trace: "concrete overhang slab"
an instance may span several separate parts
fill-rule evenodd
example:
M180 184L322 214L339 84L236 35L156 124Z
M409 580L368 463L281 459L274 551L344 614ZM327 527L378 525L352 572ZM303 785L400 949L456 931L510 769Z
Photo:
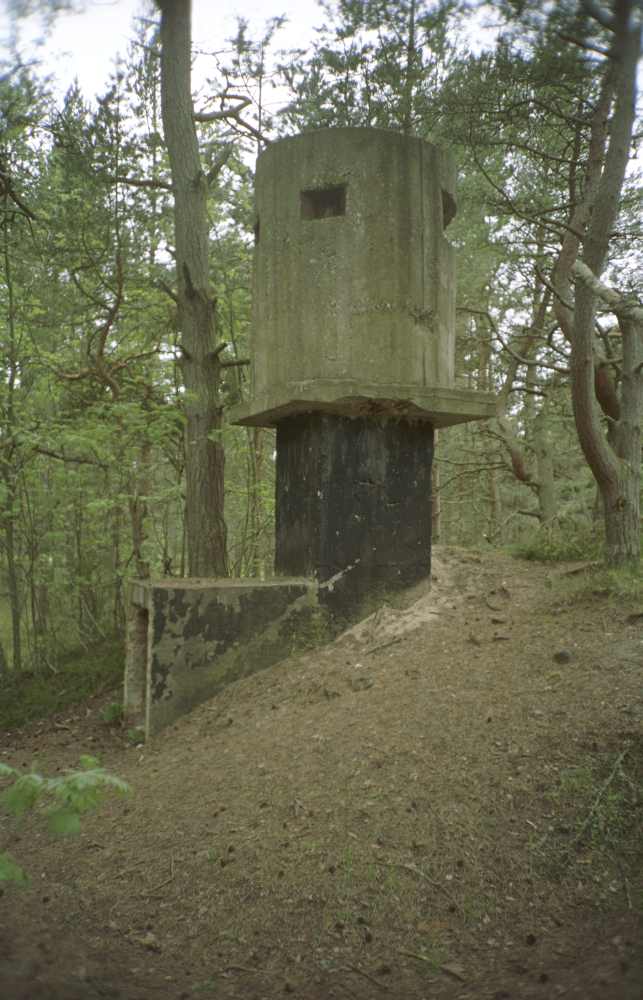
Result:
M233 407L227 412L230 422L237 425L273 427L285 417L308 412L325 412L349 417L398 418L426 421L438 429L469 421L489 419L495 416L496 402L494 394L451 387L406 385L390 383L383 385L350 379L316 379L304 382L290 382L258 395L251 401Z

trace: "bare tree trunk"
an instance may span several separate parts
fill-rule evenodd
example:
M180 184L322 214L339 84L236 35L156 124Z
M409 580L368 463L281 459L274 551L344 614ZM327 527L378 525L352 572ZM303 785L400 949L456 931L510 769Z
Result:
M547 426L547 415L544 406L534 419L534 448L536 455L537 485L539 505L540 524L547 524L553 520L557 513L552 448Z
M502 525L501 520L502 510L502 506L497 473L497 469L493 468L488 472L489 480L489 495L490 509L488 533L488 539L494 544L502 544Z
M12 632L12 663L14 671L20 671L23 665L22 660L22 612L20 588L17 561L15 529L12 513L6 520L4 535L7 564L7 582L11 612ZM15 510L16 499L12 481L5 478L6 497L9 511Z
M121 509L119 504L114 504L111 514L111 546L112 568L113 592L111 620L114 633L121 631L125 622L125 612L124 608L121 566ZM109 483L107 479L106 486L106 494L110 496Z
M6 361L6 400L2 408L2 426L0 430L3 441L0 457L0 476L5 486L5 510L1 512L4 525L4 542L7 566L7 579L12 625L12 664L15 671L22 670L22 612L16 532L16 524L18 493L17 485L15 427L16 422L15 403L16 385L18 381L18 367L16 353L15 307L8 229L9 207L8 194L4 192L3 254L4 274L7 294L8 351Z
M208 226L207 213L208 182L200 161L191 94L191 0L158 0L161 16L161 76L162 118L173 181L179 330L181 334L182 370L186 393L186 519L188 571L191 576L227 575L227 551L224 515L224 452L221 439L222 409L219 394L221 345L215 346L216 333L215 304L209 286Z
M140 468L134 474L130 482L129 493L129 506L133 552L137 579L148 579L150 575L150 568L149 561L145 558L144 545L147 537L146 526L148 510L146 496L149 492L149 471L151 452L151 444L147 439L142 442L139 454Z

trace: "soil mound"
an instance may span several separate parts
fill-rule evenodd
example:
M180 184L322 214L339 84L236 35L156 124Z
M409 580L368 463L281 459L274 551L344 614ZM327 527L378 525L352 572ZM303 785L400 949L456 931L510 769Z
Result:
M3 760L28 768L36 758L45 774L76 764L81 753L97 753L105 766L132 784L131 800L110 802L86 820L76 840L52 841L36 815L19 826L2 816L2 843L33 877L29 889L6 888L0 902L0 994L14 1000L209 998L389 998L638 1000L643 993L640 815L643 636L641 608L613 605L603 593L566 598L561 569L451 549L435 549L433 587L410 594L398 607L383 607L330 644L235 684L144 746L129 746L125 732L101 724L98 710L113 698L96 699L71 714L2 737Z

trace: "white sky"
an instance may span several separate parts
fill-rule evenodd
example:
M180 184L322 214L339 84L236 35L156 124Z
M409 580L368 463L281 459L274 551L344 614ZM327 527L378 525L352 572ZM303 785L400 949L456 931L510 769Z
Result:
M43 74L55 76L58 93L64 94L77 75L84 94L88 97L104 90L118 54L125 56L129 41L133 36L133 20L137 15L149 13L149 6L141 0L84 0L82 13L58 15L44 42L38 48L35 43L41 31L35 19L23 20L20 25L20 51L23 57L36 58L41 64ZM236 17L240 16L249 21L251 39L260 37L270 17L286 15L289 23L277 34L275 48L305 47L314 35L313 28L323 22L324 15L314 0L193 0L193 44L196 49L219 50L225 48L225 40L236 34ZM0 46L6 46L9 38L8 0L0 0Z

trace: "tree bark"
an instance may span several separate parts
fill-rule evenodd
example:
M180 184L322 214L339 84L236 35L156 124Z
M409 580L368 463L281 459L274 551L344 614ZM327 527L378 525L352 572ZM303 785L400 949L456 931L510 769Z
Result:
M222 409L219 393L221 348L216 348L215 302L210 292L207 205L208 183L200 161L191 94L191 0L158 0L161 16L161 85L163 126L173 181L178 311L182 356L181 365L185 389L186 521L188 572L191 577L227 575L227 548L224 515L224 449L221 441Z
M542 408L534 419L534 448L536 456L537 486L538 493L540 521L541 525L551 523L555 517L557 512L553 459L551 441L548 431L546 409Z
M605 438L595 398L595 372L593 345L597 295L596 286L575 269L576 282L571 343L572 397L576 427L581 447L602 494L606 529L606 560L609 565L639 564L640 558L640 422L641 408L640 323L615 309L623 339L623 374L620 415L613 432L614 448ZM583 243L582 261L595 278L600 278L606 261L610 237L616 222L635 118L637 67L641 44L641 30L632 0L620 0L615 5L612 26L614 36L607 71L614 97L608 141Z
M16 444L15 440L16 420L15 393L18 382L17 345L15 325L15 302L9 244L8 220L9 216L9 203L6 189L3 198L3 254L4 274L7 296L7 332L5 386L6 399L2 401L1 409L3 446L0 452L0 476L5 488L5 508L2 512L4 541L7 569L7 583L11 613L12 633L12 664L15 672L22 670L22 603L18 559L19 555L16 528L18 493Z

